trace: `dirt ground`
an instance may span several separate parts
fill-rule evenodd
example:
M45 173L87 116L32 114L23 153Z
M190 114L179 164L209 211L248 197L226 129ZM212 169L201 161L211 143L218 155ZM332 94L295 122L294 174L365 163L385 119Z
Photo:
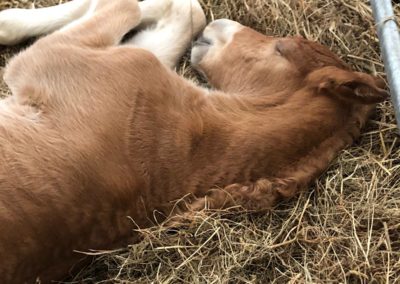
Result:
M400 283L400 150L393 109L390 101L379 105L360 138L353 146L343 151L323 176L316 180L309 190L293 200L282 203L269 213L257 214L218 212L206 214L200 212L194 220L189 220L179 229L174 230L160 226L140 231L143 237L143 242L112 252L99 252L93 263L77 275L72 275L70 281L74 283ZM380 50L368 0L200 0L209 19L228 18L238 21L268 35L300 35L326 44L354 68L384 77L383 65L379 57ZM57 0L0 0L0 10L13 7L39 7L64 2ZM0 47L0 68L4 67L8 58L27 45L10 48ZM184 59L178 72L197 81L196 74L192 72L188 61ZM7 88L0 79L0 96L9 94ZM396 12L400 16L400 7L397 3Z

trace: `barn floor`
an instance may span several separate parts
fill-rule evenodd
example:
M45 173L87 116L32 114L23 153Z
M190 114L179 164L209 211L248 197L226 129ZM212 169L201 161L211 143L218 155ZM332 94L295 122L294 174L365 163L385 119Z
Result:
M315 182L309 190L293 200L281 204L271 212L260 214L217 212L210 214L200 213L195 219L183 224L181 230L172 230L161 226L140 231L144 241L118 251L99 253L94 262L78 275L72 275L70 281L74 283L303 283L400 283L400 138L396 133L394 113L390 101L380 104L366 127L361 138L353 146L342 152L339 158L334 161L328 171ZM329 46L356 69L384 76L373 20L367 0L200 0L210 19L231 18L269 35L286 35L299 34L319 41ZM12 7L38 7L58 3L60 0L0 0L0 10ZM0 68L4 67L10 56L19 50L22 46L11 48L0 47ZM183 60L179 73L197 79L185 60ZM9 94L6 86L0 80L0 96ZM400 16L400 5L397 3L396 12Z

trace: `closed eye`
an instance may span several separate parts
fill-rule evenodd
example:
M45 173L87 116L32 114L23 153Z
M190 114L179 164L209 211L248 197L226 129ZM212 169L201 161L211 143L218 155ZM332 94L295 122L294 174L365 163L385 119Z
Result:
M277 43L275 45L275 53L280 56L284 56L283 53L283 46L281 41L277 41Z

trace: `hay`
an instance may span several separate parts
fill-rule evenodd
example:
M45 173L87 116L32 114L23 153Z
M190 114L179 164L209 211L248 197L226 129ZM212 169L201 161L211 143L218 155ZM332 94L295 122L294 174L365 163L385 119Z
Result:
M371 119L358 142L339 156L332 164L328 171L313 184L310 189L297 198L279 205L275 210L262 214L241 214L225 212L200 213L177 231L160 226L140 231L143 237L143 242L117 251L100 253L93 263L79 274L72 277L70 281L76 283L268 283L400 283L400 148L392 106L387 102L378 106L376 115ZM326 44L356 69L384 76L371 11L367 0L203 0L202 3L209 19L228 18L236 20L269 35L282 35L299 34ZM22 5L29 6L31 2L2 0L0 8ZM3 48L0 52L1 64L17 49ZM185 60L179 71L186 76L195 76ZM396 4L396 13L400 16L400 5ZM42 6L47 1L35 1Z

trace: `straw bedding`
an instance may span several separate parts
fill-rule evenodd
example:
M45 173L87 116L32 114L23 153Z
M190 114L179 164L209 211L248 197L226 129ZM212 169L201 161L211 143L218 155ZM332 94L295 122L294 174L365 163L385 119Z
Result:
M282 203L270 212L259 214L220 212L200 213L177 229L166 228L162 225L140 231L144 241L126 248L111 252L96 252L96 257L92 264L69 280L74 283L286 283L400 283L400 145L395 123L394 112L389 101L378 106L376 113L369 122L360 139L350 148L343 151L331 165L327 172L312 184L310 189L291 201ZM209 19L230 18L252 27L265 34L281 36L299 34L309 39L317 40L327 45L355 68L384 77L383 67L379 54L379 46L368 0L201 0ZM1 0L0 8L32 6L32 0ZM0 68L19 48L0 48ZM191 69L187 60L183 60L179 72L196 80L196 75ZM58 3L60 0L35 1L37 7ZM1 94L9 93L5 85L0 81ZM396 13L400 16L400 5L396 4Z

